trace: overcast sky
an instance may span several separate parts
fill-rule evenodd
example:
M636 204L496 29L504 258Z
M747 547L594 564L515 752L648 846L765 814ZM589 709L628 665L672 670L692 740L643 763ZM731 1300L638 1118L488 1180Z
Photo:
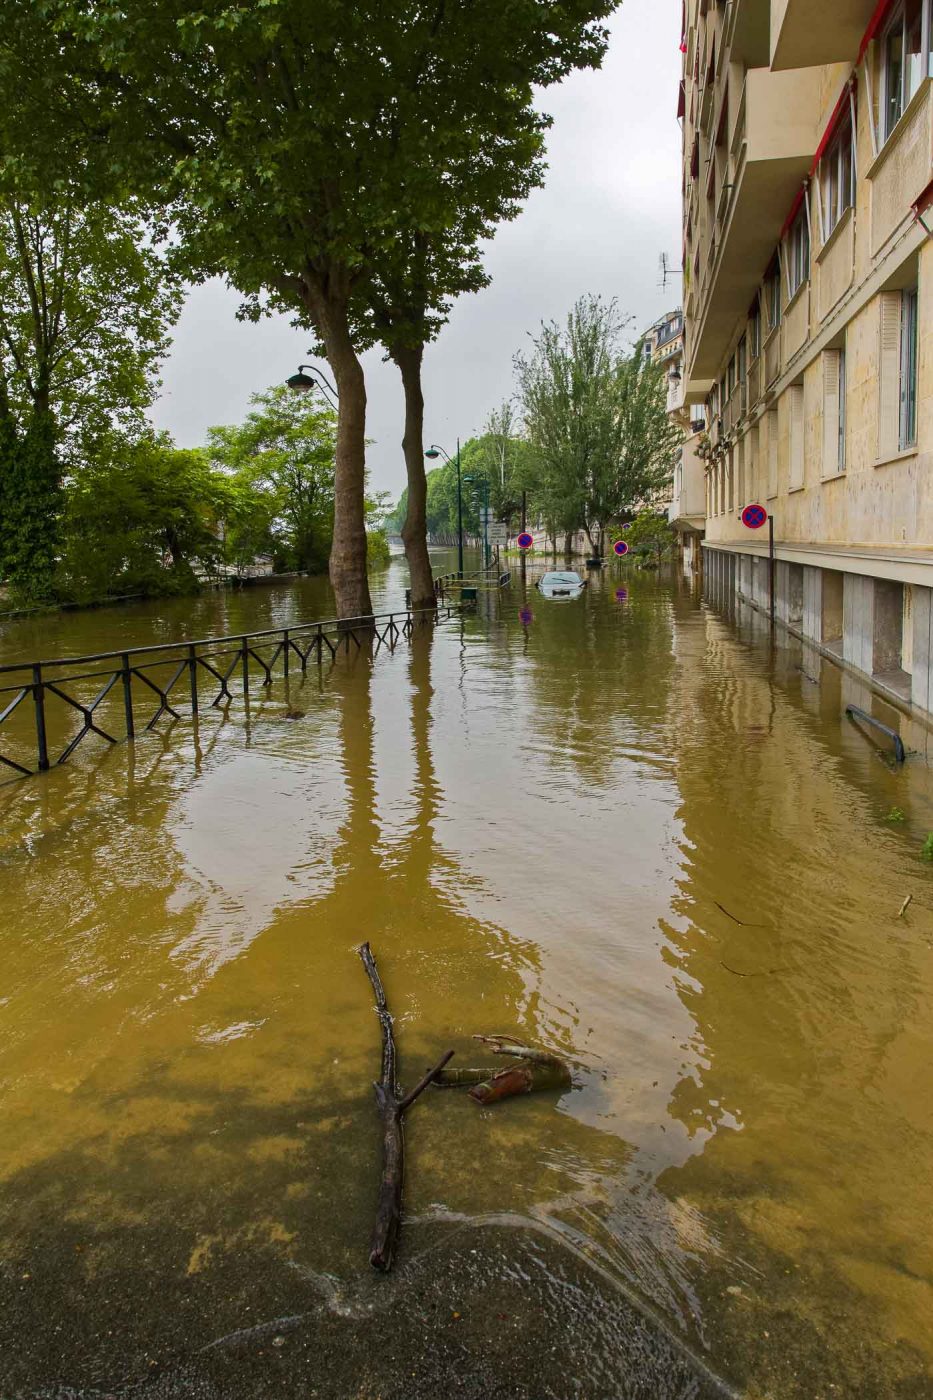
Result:
M680 135L675 113L680 72L680 0L626 0L613 20L609 51L601 71L576 74L544 95L543 106L555 118L548 142L548 174L545 187L533 194L520 218L502 228L486 253L492 286L456 304L449 324L425 356L426 441L435 440L452 451L458 433L463 440L481 430L488 413L513 391L512 357L544 319L562 318L579 295L590 292L618 298L621 310L645 326L681 300L680 277L661 289L658 258L664 250L675 268L680 266ZM164 389L152 415L184 448L200 444L209 425L240 421L251 394L283 381L306 356L309 340L279 316L254 325L236 322L237 294L218 281L191 290L163 376ZM371 485L398 496L406 479L401 447L403 405L398 371L373 351L364 358L367 379Z

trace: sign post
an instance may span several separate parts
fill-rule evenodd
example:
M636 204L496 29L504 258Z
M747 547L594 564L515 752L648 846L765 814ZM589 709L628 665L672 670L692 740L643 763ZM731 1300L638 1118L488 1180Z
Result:
M769 615L772 628L775 621L775 560L774 537L774 518L765 508L757 503L746 505L741 514L740 519L745 526L750 529L757 529L762 527L767 520L768 528L769 552Z

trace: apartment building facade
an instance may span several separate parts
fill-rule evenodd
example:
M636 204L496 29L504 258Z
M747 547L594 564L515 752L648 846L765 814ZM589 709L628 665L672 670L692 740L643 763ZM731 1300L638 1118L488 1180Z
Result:
M699 435L690 469L703 490L705 579L719 596L731 592L764 609L773 601L777 619L867 679L880 691L926 715L933 711L933 252L933 0L686 0L681 111L684 130L684 386L686 403L703 407L709 429ZM750 503L760 503L773 521L775 564L769 567L767 529L748 529L740 513Z
M667 413L684 434L673 467L670 499L665 505L667 516L677 535L681 565L688 575L702 574L701 545L705 528L705 492L702 463L696 453L705 427L704 407L695 404L689 407L686 402L684 368L684 321L682 307L661 316L646 332L645 345L653 363L660 365L667 373Z

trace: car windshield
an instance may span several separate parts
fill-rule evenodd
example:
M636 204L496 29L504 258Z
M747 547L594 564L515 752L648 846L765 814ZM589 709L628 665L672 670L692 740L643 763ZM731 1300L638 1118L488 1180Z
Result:
M562 583L574 585L579 585L582 581L579 575L574 572L550 572L545 574L542 580L542 584L558 584Z

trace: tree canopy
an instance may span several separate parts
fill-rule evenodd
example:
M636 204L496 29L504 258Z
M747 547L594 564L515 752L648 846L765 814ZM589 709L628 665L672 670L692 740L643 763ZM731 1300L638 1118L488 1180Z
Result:
M601 23L617 0L475 0L470 4L327 0L231 0L208 7L200 0L157 0L132 8L117 0L0 0L6 44L0 54L0 82L25 94L16 111L0 113L0 146L7 154L0 176L34 188L64 182L113 197L129 188L170 209L190 275L224 274L257 308L272 301L315 329L325 347L340 393L331 573L340 611L358 614L370 611L365 562L365 389L352 328L351 300L415 238L455 227L461 198L451 172L466 167L532 109L533 88L555 82L575 67L599 64L607 38ZM61 146L46 139L51 124Z
M120 211L102 205L34 207L12 198L0 199L0 564L18 595L36 600L50 596L58 546L63 481L94 460L111 453L114 436L130 442L146 431L145 412L156 392L158 366L169 345L169 330L180 309L180 290L146 240L142 218L136 206Z
M627 349L622 340L625 325L615 304L592 296L579 299L562 327L554 322L542 325L531 355L515 357L526 431L538 461L540 507L553 535L584 529L594 549L601 549L603 531L655 502L669 481L680 433L667 417L665 373L646 357L641 341Z

